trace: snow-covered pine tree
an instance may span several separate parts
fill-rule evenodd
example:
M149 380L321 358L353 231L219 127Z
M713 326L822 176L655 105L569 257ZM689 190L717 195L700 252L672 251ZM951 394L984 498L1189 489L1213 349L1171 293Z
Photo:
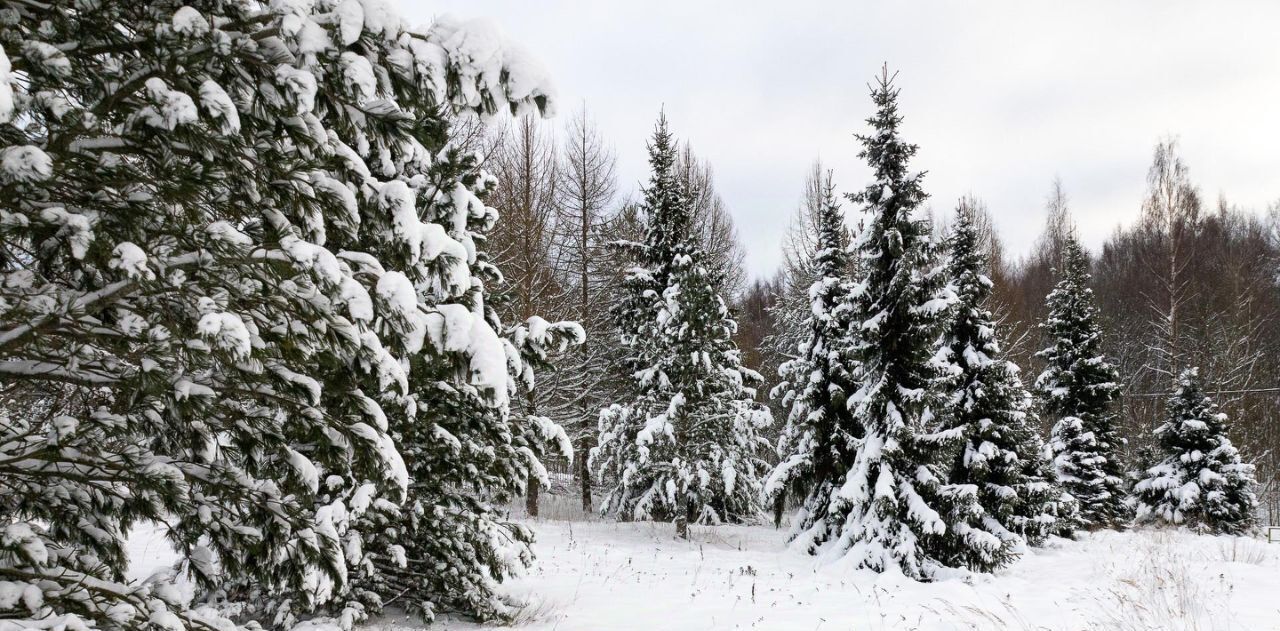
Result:
M1136 522L1188 526L1202 532L1240 534L1250 531L1256 520L1257 501L1254 491L1253 465L1244 462L1228 437L1228 418L1203 391L1197 368L1188 368L1179 375L1179 387L1169 400L1167 420L1155 430L1163 460L1146 470L1143 479L1135 485Z
M767 408L754 401L755 391L749 385L760 377L742 365L732 335L736 326L718 290L719 279L705 267L704 253L693 238L688 193L674 174L675 146L664 115L659 120L649 147L651 174L641 207L646 220L645 241L621 244L638 263L626 277L627 293L614 312L633 376L634 398L605 408L600 417L598 446L592 450L592 464L602 482L612 482L601 511L626 519L674 520L679 536L687 536L688 522L715 523L747 519L759 513L760 478L766 467L759 454L768 444L757 436L757 429L772 422Z
M764 495L766 502L776 502L787 492L806 498L793 526L796 532L806 530L825 518L832 494L853 461L858 439L863 435L862 427L848 404L849 395L859 388L854 380L854 358L851 338L853 282L849 275L848 235L833 181L828 177L824 182L815 214L816 241L812 261L806 263L815 278L808 289L809 302L804 322L805 334L796 347L785 351L796 358L783 364L778 371L782 380L772 393L789 412L777 446L778 463L766 481Z
M483 233L499 216L478 200L494 182L479 166L478 155L457 153L445 146L426 175L424 216L452 227L448 235L466 245L457 251L466 267L417 286L417 293L432 305L419 325L426 338L421 352L410 357L414 415L393 417L392 427L402 448L413 483L397 518L381 524L376 549L360 588L377 595L376 601L393 599L429 621L441 611L456 611L484 621L508 619L518 605L497 593L497 583L522 571L532 560L532 533L527 527L507 521L498 508L520 495L531 474L548 482L540 460L549 448L566 457L573 453L563 429L536 413L514 414L509 407L514 396L525 396L534 386L534 369L544 367L550 352L582 341L582 330L573 323L548 323L536 316L510 329L508 338L497 335L504 327L487 300L489 287L497 284L500 272L486 261ZM460 277L466 289L458 293L431 282Z
M28 616L31 623L132 629L144 624L198 625L216 615L206 608L186 612L187 598L171 588L173 572L126 587L123 536L141 520L163 521L185 567L204 592L229 595L239 583L288 594L303 610L321 603L344 582L349 512L320 498L319 486L331 471L394 498L407 482L377 405L348 379L346 387L322 388L317 377L332 365L352 366L393 390L397 382L380 368L396 364L373 334L375 311L366 282L324 245L325 235L349 230L346 187L326 169L333 155L329 132L310 115L316 90L314 77L285 37L292 10L245 5L113 2L88 5L7 5L0 38L11 60L3 64L4 219L1 224L0 368L19 396L40 405L9 407L4 428L4 521L19 534L3 540L25 553L0 555L0 576L31 593L25 604L6 599L5 618Z
M1101 328L1089 283L1088 260L1077 240L1071 235L1064 244L1062 278L1045 300L1049 314L1040 327L1052 345L1036 353L1047 365L1036 381L1034 389L1043 412L1055 420L1049 443L1059 484L1077 505L1074 526L1090 529L1113 527L1126 520L1124 472L1119 458L1124 441L1119 434L1112 405L1119 393L1118 374L1101 352ZM1071 530L1072 524L1063 524L1064 532Z
M573 323L549 323L534 315L515 325L504 325L490 303L490 289L499 285L501 274L486 251L486 235L501 217L481 200L497 182L480 167L481 157L457 144L450 124L454 114L488 116L509 108L514 114L550 112L551 92L542 67L509 43L488 22L440 18L427 29L410 28L379 4L369 3L363 12L366 29L339 58L341 69L359 98L356 103L324 110L354 135L340 162L364 180L356 190L371 202L352 249L369 252L385 269L373 292L389 313L378 321L404 368L410 396L390 396L383 406L413 482L398 510L374 498L373 505L384 509L357 525L375 538L364 546L352 596L376 606L390 598L429 620L439 611L455 611L483 620L501 620L513 613L512 603L497 594L497 582L522 570L532 558L530 530L507 521L498 509L524 488L530 475L547 480L540 459L549 449L572 455L564 431L535 413L514 414L509 407L516 396L528 398L534 384L534 370L544 368L550 353L582 340L582 329ZM352 69L366 65L349 57L357 51L375 71L372 78ZM351 6L345 1L329 7L340 15Z
M959 447L960 432L937 430L947 407L943 381L955 368L937 346L945 326L945 315L956 296L944 283L944 269L937 264L930 223L919 208L926 196L920 185L923 174L907 172L908 162L917 149L900 138L896 90L886 69L871 92L877 111L868 121L873 131L858 137L864 147L860 154L873 170L875 180L850 200L866 208L867 224L854 242L865 276L855 288L852 318L855 328L858 390L849 396L849 407L863 427L852 462L844 464L843 481L833 485L826 514L800 533L793 542L815 553L846 557L857 566L879 571L898 570L913 578L928 580L951 559L971 556L997 563L1004 545L997 536L969 522L979 509L973 488L946 484L944 477L949 454Z
M949 252L947 275L958 297L944 341L956 366L947 425L961 430L964 436L963 448L954 455L947 478L951 484L974 485L984 514L983 525L1016 548L1021 546L1020 538L1033 545L1041 542L1054 530L1060 494L1041 439L1035 429L1030 394L1022 384L1018 367L1002 358L996 323L988 306L993 285L984 271L989 267L974 225L972 208L962 203L948 239Z
M546 107L549 98L541 71L481 24L441 20L425 31L408 29L378 2L181 3L163 2L97 3L70 10L60 5L11 5L1 28L0 125L4 197L0 205L0 371L16 385L5 393L1 474L13 487L0 505L6 527L0 577L26 594L0 616L109 629L220 622L209 608L188 609L170 574L126 587L123 536L139 520L163 520L187 570L208 596L256 601L240 613L280 627L322 606L338 606L343 627L362 614L350 585L375 586L379 557L405 557L380 542L421 536L432 548L416 571L443 603L485 604L493 581L511 566L507 529L487 510L492 491L518 485L555 429L505 416L506 394L527 370L523 354L576 336L573 327L529 325L520 345L498 341L491 317L474 317L489 270L470 231L495 219L474 194L488 183L471 158L449 149L443 111ZM410 510L395 515L410 479L390 432L425 427L424 445L458 472L498 465L499 475L454 478L410 493ZM420 387L449 391L467 403L433 408L412 391ZM410 518L431 526L419 531L403 527Z

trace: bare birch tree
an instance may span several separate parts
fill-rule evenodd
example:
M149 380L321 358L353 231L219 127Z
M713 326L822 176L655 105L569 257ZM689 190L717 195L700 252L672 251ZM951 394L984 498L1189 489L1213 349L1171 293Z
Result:
M1189 277L1189 267L1195 259L1195 234L1199 226L1201 205L1199 192L1189 179L1189 170L1178 154L1176 138L1167 138L1157 144L1147 178L1148 190L1143 206L1140 229L1143 233L1143 261L1153 282L1147 291L1146 299L1151 313L1151 334L1148 338L1149 360L1142 372L1154 372L1165 380L1171 389L1176 388L1181 365L1185 364L1181 332L1183 311L1195 296L1196 290Z

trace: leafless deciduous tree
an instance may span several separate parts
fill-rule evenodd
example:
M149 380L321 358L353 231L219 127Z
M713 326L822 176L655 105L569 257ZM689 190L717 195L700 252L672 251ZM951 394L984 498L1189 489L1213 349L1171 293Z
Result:
M771 309L773 330L765 341L780 362L785 360L784 354L794 351L804 330L803 322L810 310L809 288L816 279L814 260L817 249L818 213L821 207L825 187L833 182L834 175L819 161L814 161L806 174L801 197L783 239L783 261L776 284L777 298ZM848 246L847 234L843 245Z
M603 141L584 105L567 120L561 150L563 164L559 172L556 239L558 272L569 292L565 316L581 323L589 335L586 343L561 360L561 371L554 389L566 410L566 426L575 442L577 479L580 483L582 510L590 512L592 501L590 476L587 472L587 454L594 441L596 413L607 399L606 381L609 377L608 335L607 286L611 264L607 249L608 224L616 191L616 161L613 152Z
M744 262L746 254L740 241L729 209L715 188L714 171L710 163L697 156L690 143L686 142L678 152L676 170L686 191L693 199L693 221L708 257L710 269L722 276L721 295L731 299L738 297L747 285L747 275Z
M1195 299L1197 287L1190 280L1190 267L1195 260L1196 233L1200 227L1201 202L1199 192L1190 182L1188 169L1177 152L1177 140L1169 137L1157 145L1148 175L1148 192L1142 208L1142 218L1139 227L1143 247L1140 256L1152 282L1146 296L1151 315L1150 332L1148 336L1149 360L1142 370L1154 372L1174 387L1181 369L1185 366L1185 353L1181 318L1190 301Z
M1001 280L995 283L992 300L1007 332L1005 348L1009 358L1021 367L1026 375L1036 375L1042 367L1033 355L1041 346L1041 335L1037 327L1045 315L1045 298L1057 282L1066 239L1075 233L1075 225L1069 210L1069 199L1061 180L1055 178L1045 202L1045 222L1043 231L1036 240L1028 256L1017 263L1001 263L1005 274Z
M502 134L502 140L489 163L501 184L488 200L504 219L489 236L489 250L496 264L503 270L505 282L499 290L503 301L498 307L502 316L518 322L543 311L542 307L560 304L565 289L556 276L552 258L556 251L555 246L560 160L553 140L541 121L527 116L516 119Z
M494 305L504 321L519 324L536 315L561 319L566 288L556 273L556 225L560 161L554 142L540 120L529 115L513 120L510 126L499 132L498 143L488 164L501 184L488 199L503 219L489 235L489 252L504 275L504 283L493 292ZM556 395L554 384L545 384L542 388L527 391L518 405L513 405L513 413L556 418L547 407ZM527 509L530 516L537 516L540 483L536 476L530 476L527 491Z

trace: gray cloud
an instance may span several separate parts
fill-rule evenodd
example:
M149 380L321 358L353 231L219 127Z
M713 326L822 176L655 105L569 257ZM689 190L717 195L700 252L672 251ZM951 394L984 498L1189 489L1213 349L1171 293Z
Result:
M1115 227L1137 216L1152 147L1164 134L1178 134L1194 178L1211 199L1223 192L1232 203L1259 210L1280 196L1280 114L1280 49L1273 30L1280 21L1280 3L1146 0L1126 2L790 2L786 3L658 1L630 3L558 0L399 0L401 11L412 21L426 22L439 13L492 18L513 38L537 54L552 72L566 109L584 100L618 153L624 191L646 178L644 143L659 107L665 107L675 131L714 164L719 187L738 223L752 274L770 274L780 259L780 239L798 199L806 167L818 156L834 170L842 191L857 190L868 180L852 137L871 110L865 85L884 61L899 72L906 137L921 146L917 160L938 213L948 211L960 195L972 193L986 200L1013 252L1025 252L1042 225L1044 197L1055 174L1063 179L1086 244L1096 248Z

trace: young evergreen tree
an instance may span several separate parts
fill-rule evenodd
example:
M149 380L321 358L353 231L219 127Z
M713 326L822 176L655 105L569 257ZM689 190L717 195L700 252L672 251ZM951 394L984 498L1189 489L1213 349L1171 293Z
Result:
M778 464L767 479L764 491L766 502L779 502L788 491L806 497L795 523L796 531L804 531L825 518L831 495L845 474L864 431L848 405L849 396L859 388L854 380L854 356L851 341L853 281L849 276L848 238L843 215L832 180L827 178L815 213L816 239L812 261L807 264L815 277L808 289L809 303L804 321L805 334L795 348L786 351L796 358L783 364L778 371L782 380L772 394L790 411L777 446Z
M915 579L929 580L955 559L980 559L973 569L983 569L1002 560L1005 543L974 521L982 514L972 487L945 483L947 456L959 447L960 432L938 430L948 407L943 388L954 367L936 347L955 296L944 283L944 269L937 265L930 222L919 214L926 195L920 185L923 174L908 172L908 162L917 149L900 138L896 91L886 69L871 92L878 111L868 120L872 133L858 136L876 180L849 199L865 207L869 219L854 245L866 275L855 288L851 318L856 331L857 391L849 395L849 407L863 427L851 462L844 462L841 483L832 485L826 514L798 533L793 543L816 553L824 547L829 555L850 557L857 566L882 571L894 568Z
M958 297L944 343L959 370L954 377L947 426L959 429L964 437L963 447L954 454L947 480L953 484L973 485L984 513L983 525L1015 547L1023 542L1039 544L1055 529L1059 494L1044 450L1044 444L1036 431L1029 392L1023 387L1017 366L1002 359L997 326L988 305L994 285L985 272L988 267L973 220L972 208L961 204L950 236L947 275Z
M705 255L690 230L692 215L687 190L674 173L675 146L664 116L660 118L649 147L652 176L641 207L647 223L644 241L621 244L639 264L627 274L625 298L614 311L633 377L634 398L601 411L598 446L592 451L592 463L601 481L613 482L601 510L625 519L674 520L679 536L687 536L688 522L715 523L753 518L759 511L760 476L765 472L759 451L766 445L756 431L772 422L766 408L754 401L755 393L749 385L760 377L742 366L732 338L735 325L718 290L720 279L705 266Z
M1163 460L1145 471L1143 479L1135 485L1136 520L1140 523L1156 523L1187 526L1202 532L1240 534L1250 531L1256 520L1257 501L1254 491L1253 465L1244 462L1228 437L1228 418L1202 390L1197 368L1188 368L1180 374L1178 391L1169 399L1167 420L1155 430Z
M1040 326L1052 344L1037 354L1047 365L1036 381L1035 390L1043 411L1055 419L1050 444L1059 483L1077 504L1075 527L1091 529L1113 527L1126 520L1124 477L1119 451L1124 443L1118 432L1117 419L1111 407L1119 393L1118 373L1101 353L1101 330L1091 288L1086 255L1074 237L1069 237L1064 244L1062 278L1046 299L1048 317ZM1073 526L1064 523L1064 532Z

